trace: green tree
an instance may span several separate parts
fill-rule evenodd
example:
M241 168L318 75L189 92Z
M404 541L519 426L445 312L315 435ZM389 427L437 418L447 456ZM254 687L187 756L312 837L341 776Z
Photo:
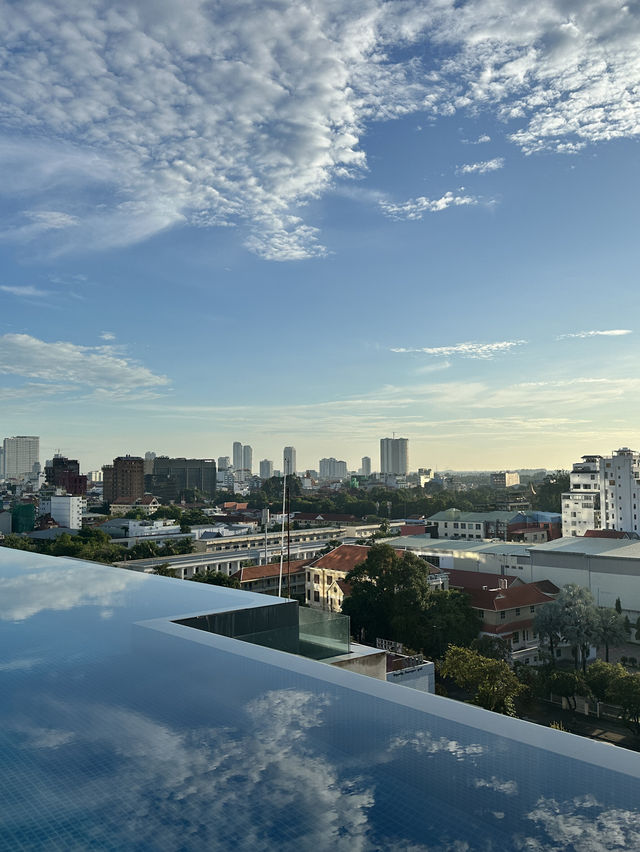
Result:
M541 645L541 651L543 645L547 643L549 650L549 656L551 665L555 668L556 654L556 649L561 640L563 621L562 611L560 606L556 601L552 601L537 609L533 625L533 632L538 634Z
M500 637L485 634L478 637L472 641L471 648L484 657L506 661L510 653L510 646L508 642Z
M581 672L562 669L553 671L549 676L547 683L549 688L552 693L560 696L566 698L571 709L575 710L576 706L576 695L580 694L583 695L586 691L586 687L584 679Z
M626 630L624 617L615 609L607 608L600 608L596 610L596 641L599 646L604 646L605 650L605 660L609 663L609 647L618 647L626 642L628 634Z
M576 584L568 584L562 590L555 601L561 610L561 637L571 645L576 669L582 663L583 673L585 670L591 644L596 644L599 630L599 623L597 611L592 594L589 590Z
M202 574L197 574L188 579L198 582L214 585L240 589L241 585L239 581L236 577L227 575L223 573L210 570Z
M164 564L157 566L153 569L153 574L167 577L176 578L176 569L171 567L168 563L164 563Z
M37 548L36 544L30 539L28 537L13 533L5 535L1 541L0 539L0 545L7 548L35 552Z
M443 591L436 590L431 593L424 619L423 638L421 648L430 656L437 659L443 656L450 644L467 647L477 638L482 625L482 617L471 605L468 595L462 591L454 590Z
M587 669L585 676L585 680L593 696L600 701L605 701L608 697L614 682L618 678L626 675L626 671L622 665L618 664L613 664L600 660L595 660Z
M615 678L610 688L608 696L612 702L620 707L620 717L629 729L636 735L640 735L640 674L625 674Z
M448 649L441 666L441 674L454 680L458 686L473 693L473 703L490 710L508 715L515 715L515 700L524 690L524 686L504 661L484 657L473 650L452 645Z

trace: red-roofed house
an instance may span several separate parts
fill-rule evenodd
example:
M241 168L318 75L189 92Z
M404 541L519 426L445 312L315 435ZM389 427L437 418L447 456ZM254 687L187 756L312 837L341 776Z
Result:
M483 621L481 632L487 635L501 637L511 644L511 660L534 664L540 663L538 636L533 632L533 622L537 611L555 598L561 590L548 580L535 583L524 583L520 578L512 576L498 576L479 572L449 571L450 587L460 589L467 593L472 607L481 614ZM561 648L561 653L566 653L567 649Z

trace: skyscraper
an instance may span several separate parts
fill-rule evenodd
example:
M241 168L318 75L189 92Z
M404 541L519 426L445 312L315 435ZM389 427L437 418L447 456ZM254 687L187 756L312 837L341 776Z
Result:
M252 447L249 445L245 445L242 452L243 458L242 467L245 472L245 475L250 476L252 473Z
M259 474L261 479L268 479L274 476L273 461L266 459L260 461L259 466Z
M370 476L371 472L371 457L363 457L361 461L361 472L363 476Z
M74 459L69 459L57 453L52 460L48 462L45 468L46 483L57 488L64 488L71 495L82 495L86 494L87 488L87 477L80 474L80 469L78 461Z
M296 452L295 447L289 446L284 448L283 456L284 468L284 473L287 475L295 474L296 470Z
M243 446L241 442L237 441L233 443L232 454L233 466L234 470L238 471L243 468Z
M380 440L380 469L382 474L406 475L408 472L408 439L404 438L384 438Z
M30 475L33 469L34 464L39 463L39 437L35 436L14 436L3 440L4 474L5 479L16 479Z

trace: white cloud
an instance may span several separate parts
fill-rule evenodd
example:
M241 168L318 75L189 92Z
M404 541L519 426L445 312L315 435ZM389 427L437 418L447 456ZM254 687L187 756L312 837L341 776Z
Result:
M63 341L47 342L26 334L6 334L0 337L0 374L36 379L49 383L62 383L68 387L79 389L91 388L97 396L129 396L168 385L168 377L154 374L151 370L117 353L110 346L88 347Z
M112 341L116 339L116 335L114 333L105 331L100 334L100 338L105 341Z
M470 173L484 174L489 172L498 170L504 167L505 161L501 156L487 161L483 161L471 164L466 164L461 166L456 170L461 174L472 174Z
M632 331L628 329L611 329L607 330L594 330L569 333L558 336L558 340L564 339L579 338L579 339L596 337L601 336L624 336L632 333Z
M483 144L487 143L491 141L491 137L486 134L481 134L477 139L473 140L467 140L469 139L462 140L464 144L469 144L474 145Z
M35 298L48 296L51 292L28 285L18 285L14 286L4 285L0 285L0 291L22 298Z
M456 196L449 190L445 195L438 199L433 200L425 197L419 197L400 203L392 203L388 201L379 201L379 205L385 215L395 220L421 220L426 213L439 212L453 206L459 206L474 205L478 203L476 199L470 196Z
M391 351L395 353L418 353L436 356L446 356L459 355L463 357L477 359L489 359L500 353L508 351L527 342L523 340L514 340L489 343L466 342L449 346L416 348L392 348Z
M634 6L619 0L573 4L569 10L557 0L478 0L472 3L364 0L360 3L272 0L268 3L192 0L150 8L144 0L133 0L120 10L106 0L49 0L45 14L40 0L0 4L0 31L4 45L0 84L0 106L7 135L0 142L4 193L26 205L24 224L5 223L5 235L17 240L42 239L58 251L70 246L107 247L135 242L180 223L247 226L249 249L271 259L292 259L325 253L313 224L301 220L301 207L367 166L363 142L370 124L418 112L433 119L459 111L486 112L509 123L510 137L526 154L546 148L569 153L591 143L638 135L640 126L640 16ZM389 214L407 218L430 211L438 201L416 199L407 210L390 208Z

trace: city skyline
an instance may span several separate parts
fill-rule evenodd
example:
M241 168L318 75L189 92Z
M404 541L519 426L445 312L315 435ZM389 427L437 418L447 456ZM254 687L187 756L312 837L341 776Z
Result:
M377 460L379 438L397 432L411 441L411 467L497 470L518 467L570 468L577 453L607 454L634 441L640 411L636 314L637 129L640 124L640 70L635 59L640 13L622 2L565 7L552 0L382 3L330 4L275 2L252 6L198 1L164 7L151 18L143 0L133 0L126 15L116 15L108 3L52 2L44 17L36 0L24 0L19 7L0 3L4 55L0 139L0 405L4 435L41 435L43 461L59 449L93 470L122 453L206 457L230 454L238 435L278 469L284 446L295 445L301 470L333 456L357 470L363 454Z

